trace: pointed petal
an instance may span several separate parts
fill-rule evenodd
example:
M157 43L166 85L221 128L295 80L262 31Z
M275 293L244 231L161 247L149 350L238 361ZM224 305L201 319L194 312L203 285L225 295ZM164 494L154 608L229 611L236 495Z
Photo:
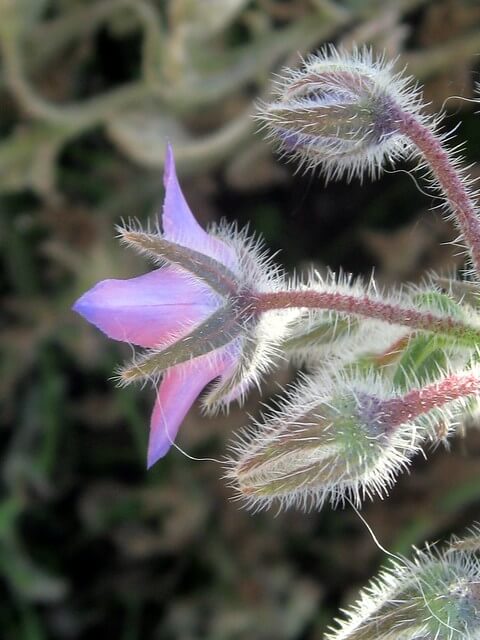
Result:
M78 299L73 309L111 338L141 346L150 347L165 343L172 334L178 334L200 322L214 311L217 305L215 297L209 288L195 282L192 278L177 270L168 267L159 269L138 277L125 280L110 279L100 282Z
M184 197L177 179L173 150L170 143L167 147L164 176L165 196L162 221L164 236L169 241L180 244L205 254L229 267L234 271L238 262L234 250L225 243L204 231L193 215Z
M180 426L193 403L204 387L212 380L220 375L230 364L229 356L226 352L195 359L171 368L159 386L156 400L151 420L147 463L148 469L167 453L173 442Z
M164 179L165 195L163 217L163 229L166 237L182 235L186 238L197 239L200 244L208 234L200 227L193 215L185 199L180 187L176 173L175 164L172 147L168 143L165 162Z

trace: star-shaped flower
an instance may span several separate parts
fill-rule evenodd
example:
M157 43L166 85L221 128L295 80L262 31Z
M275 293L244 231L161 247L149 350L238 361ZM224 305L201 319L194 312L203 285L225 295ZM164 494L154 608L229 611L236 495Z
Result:
M160 268L141 276L125 280L104 280L85 293L74 305L75 310L111 338L149 349L120 371L121 383L149 379L159 384L151 422L148 455L148 468L164 456L169 449L185 416L196 398L208 383L218 379L203 400L204 408L213 411L236 399L241 400L250 386L259 381L260 374L269 367L286 333L292 312L287 310L269 312L267 317L256 312L256 293L274 291L284 286L284 277L262 252L259 243L233 228L221 225L207 232L198 225L184 198L177 179L172 149L168 147L164 174L165 198L160 230L150 233L137 228L120 228L121 241L160 263Z

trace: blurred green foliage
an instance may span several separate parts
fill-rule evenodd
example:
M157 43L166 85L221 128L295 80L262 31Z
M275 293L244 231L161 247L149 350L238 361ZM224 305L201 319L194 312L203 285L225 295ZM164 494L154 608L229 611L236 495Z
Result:
M133 639L317 639L336 611L374 571L383 558L354 512L249 515L239 509L221 478L224 470L213 462L195 462L174 451L147 475L144 463L152 391L116 389L108 378L129 349L110 342L70 313L70 304L81 292L103 277L128 277L146 270L146 264L115 244L113 227L123 215L147 219L161 205L160 177L166 139L173 142L189 201L203 224L224 215L260 230L288 267L326 264L366 272L375 264L380 281L416 279L428 268L458 268L454 248L440 245L454 237L453 229L436 215L421 213L429 204L405 175L387 175L376 185L325 185L314 177L302 177L277 162L255 132L254 102L269 93L272 73L329 40L345 45L371 43L427 83L425 92L437 110L449 95L471 96L474 55L480 48L480 10L477 3L464 1L201 0L0 0L0 261L0 368L2 495L0 503L0 636L8 640ZM405 551L409 545L459 528L478 517L480 436L473 428L465 440L454 441L452 454L439 450L427 462L419 460L414 475L402 479L389 501L367 505L365 515L383 543ZM247 423L246 411L234 407L230 416L206 420L194 409L182 430L180 445L196 457L222 457L231 431ZM449 99L449 126L462 119L461 138L468 137L468 159L478 161L478 123L469 105ZM265 383L266 398L291 379L293 372L285 369ZM259 397L252 393L245 410L257 411Z

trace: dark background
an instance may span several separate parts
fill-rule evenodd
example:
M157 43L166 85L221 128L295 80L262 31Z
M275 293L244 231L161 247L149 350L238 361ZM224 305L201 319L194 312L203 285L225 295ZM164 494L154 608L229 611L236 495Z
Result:
M279 162L257 134L252 116L254 99L268 95L271 74L327 41L345 45L370 43L422 81L431 111L446 106L446 128L460 124L456 140L464 140L467 161L478 161L480 128L474 105L448 96L472 98L474 82L480 78L480 6L476 1L245 0L0 0L0 331L1 468L0 537L0 636L9 640L115 639L310 640L320 638L340 606L347 604L385 560L352 510L250 514L240 508L222 479L224 469L213 462L194 462L173 451L147 474L145 470L146 436L153 396L152 389L117 389L110 379L116 365L131 354L127 346L110 341L70 311L71 303L96 281L108 277L130 277L146 271L147 264L116 244L113 227L123 217L152 218L162 204L162 166L166 138L172 140L186 197L202 224L225 217L258 231L288 269L316 264L369 275L373 266L381 284L420 279L427 270L456 270L463 260L448 243L456 233L405 173L386 174L377 183L325 184L318 176L295 174L295 166ZM415 462L411 476L403 475L387 500L365 505L364 516L388 549L409 554L410 545L440 539L480 519L480 433L473 427L453 441L450 454L442 448ZM258 411L259 394L251 393L244 409L233 408L229 416L205 420L195 405L181 431L178 443L194 457L223 457L230 435ZM264 383L265 400L293 377L293 370L281 370Z

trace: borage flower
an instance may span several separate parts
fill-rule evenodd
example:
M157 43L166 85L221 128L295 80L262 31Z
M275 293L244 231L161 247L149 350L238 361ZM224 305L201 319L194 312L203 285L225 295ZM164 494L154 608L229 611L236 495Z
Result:
M120 383L144 380L160 381L151 421L148 454L148 468L164 456L170 447L183 420L196 398L208 383L218 379L203 400L204 409L213 411L226 406L233 400L242 400L249 387L259 381L260 374L268 369L284 337L292 312L283 310L268 314L268 321L255 311L256 293L279 290L285 283L279 270L262 254L260 244L234 228L223 225L214 228L208 233L199 226L187 204L178 183L172 150L168 146L164 177L165 199L161 224L164 231L146 232L136 227L119 229L121 241L160 263L160 268L141 276L126 280L104 280L85 293L74 305L74 309L111 338L149 349L119 372Z

